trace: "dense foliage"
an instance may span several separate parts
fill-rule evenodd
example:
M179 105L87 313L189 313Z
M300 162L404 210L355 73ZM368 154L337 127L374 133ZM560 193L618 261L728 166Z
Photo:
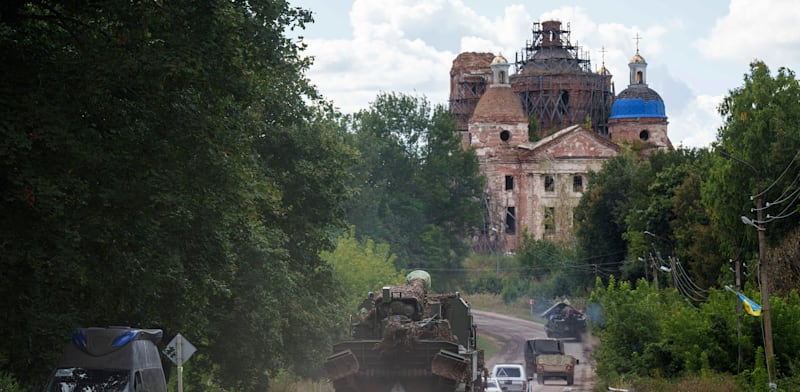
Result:
M695 375L708 377L714 374L736 374L740 385L752 385L761 390L766 387L766 375L760 319L737 310L737 296L725 290L711 290L706 301L698 306L685 299L676 289L658 289L643 280L634 286L628 281L618 282L612 278L606 286L599 279L597 289L592 295L590 308L595 307L602 311L593 311L593 331L602 341L594 355L598 362L597 373L610 382L628 377L674 378ZM784 298L776 298L772 305L777 353L778 373L782 390L795 390L800 384L795 371L800 363L800 341L796 332L800 324L800 297L796 291ZM757 293L750 291L746 294L757 299Z
M359 304L368 297L368 292L375 292L385 285L401 284L405 282L403 271L398 272L395 266L396 255L390 253L389 245L385 243L377 243L368 236L356 237L355 227L351 227L348 231L344 232L337 242L336 248L332 251L322 252L322 258L333 267L335 277L338 285L342 288L346 301L347 308L352 314L356 311Z
M800 85L792 72L783 68L773 77L764 63L754 61L742 87L732 90L719 109L725 121L711 150L681 149L653 154L642 160L626 155L611 159L600 172L591 176L589 186L576 212L580 260L603 265L589 314L594 316L601 341L597 372L606 380L628 376L665 378L733 374L743 388L765 389L766 374L760 318L742 316L741 337L737 337L735 296L721 288L737 284L754 298L760 299L758 275L758 247L755 227L743 224L742 215L765 229L773 332L779 383L789 390L798 388L798 380L793 378L799 363L796 329L800 311L796 289L800 283L800 268L795 258L800 248L797 214L800 208ZM764 201L764 221L757 221L754 208L759 197ZM733 274L735 266L741 266L740 281Z
M23 384L42 382L74 326L117 325L164 328L167 339L179 331L199 348L188 383L199 390L208 389L209 382L236 391L261 390L280 368L308 374L329 349L328 322L339 316L337 287L319 252L333 247L327 229L343 225L343 200L347 197L346 176L355 155L343 143L337 125L303 75L309 63L285 32L311 21L309 13L277 0L140 2L139 1L5 1L0 9L0 188L0 286L3 339L0 343L0 371L13 373Z
M362 158L353 175L353 188L359 192L350 202L347 215L349 222L357 227L359 235L365 235L379 242L388 243L392 252L397 254L397 267L403 269L425 269L431 273L437 290L449 290L461 276L461 263L468 253L471 239L469 233L471 228L477 227L480 217L480 197L482 193L482 180L479 176L477 159L473 151L462 149L453 118L444 106L438 105L432 108L425 97L383 92L377 96L371 107L354 114L349 122L351 144L361 153Z

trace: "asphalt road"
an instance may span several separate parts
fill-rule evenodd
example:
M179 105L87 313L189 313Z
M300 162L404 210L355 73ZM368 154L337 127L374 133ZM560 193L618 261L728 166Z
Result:
M534 322L488 312L478 311L473 309L472 312L477 329L478 335L491 340L497 345L498 349L494 356L486 359L489 371L497 363L517 363L524 364L524 342L529 339L546 337L544 326ZM535 378L532 382L532 392L551 392L582 391L589 392L593 390L595 376L594 369L594 361L591 357L591 352L595 344L594 339L590 337L581 342L565 340L565 352L580 360L575 370L574 386L567 386L565 380L549 379L545 381L545 385L537 384Z

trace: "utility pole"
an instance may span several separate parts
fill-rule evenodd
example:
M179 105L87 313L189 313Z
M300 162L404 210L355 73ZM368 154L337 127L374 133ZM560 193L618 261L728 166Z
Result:
M655 257L651 256L651 264L653 271L653 280L655 288L658 292L659 288L659 285L658 272L656 264L656 260Z
M741 217L742 222L756 228L758 237L759 273L760 287L762 302L762 312L764 331L764 340L767 369L770 387L772 387L773 377L773 365L774 355L769 298L769 278L767 269L765 252L766 252L765 234L766 228L764 225L763 212L763 196L761 190L761 179L760 174L752 164L730 154L726 151L718 148L716 151L725 157L736 161L744 165L750 169L755 176L756 186L756 211L757 217L755 223L745 216Z
M742 288L741 277L741 259L737 256L735 263L735 285L737 292L741 292ZM737 300L736 302L737 306L737 342L741 342L741 322L742 306L742 302ZM743 355L742 350L741 343L737 344L738 348L737 374L741 369L743 361Z
M763 216L763 196L761 193L760 178L756 178L757 184L757 225L755 225L758 234L759 272L761 285L762 303L762 313L764 318L765 350L769 382L772 383L773 379L773 368L772 364L774 355L772 336L772 330L770 313L769 292L769 280L765 252L766 252L765 235L765 230Z
M661 261L661 253L654 247L656 246L651 244L656 252L656 258L651 253L651 261L653 272L653 280L656 291L659 289L658 277L657 273L660 267ZM670 271L674 271L675 266L673 261L675 253L674 245L672 240L660 236L653 233L649 231L644 231L643 233L656 239L667 243L670 247L671 255L667 257L670 259ZM658 256L658 266L655 264Z

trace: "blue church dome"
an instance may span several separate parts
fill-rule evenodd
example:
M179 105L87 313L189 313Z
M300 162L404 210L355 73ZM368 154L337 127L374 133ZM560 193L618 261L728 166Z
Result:
M663 101L659 94L645 85L637 85L633 84L621 92L616 98L612 106L611 113L609 119L634 118L666 118L665 106Z

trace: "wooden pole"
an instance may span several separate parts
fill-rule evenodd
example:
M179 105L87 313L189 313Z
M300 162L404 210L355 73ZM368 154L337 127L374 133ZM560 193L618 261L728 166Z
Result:
M177 364L178 386L178 392L183 392L182 371L183 364L182 357L182 337L179 333L176 340L177 352Z

